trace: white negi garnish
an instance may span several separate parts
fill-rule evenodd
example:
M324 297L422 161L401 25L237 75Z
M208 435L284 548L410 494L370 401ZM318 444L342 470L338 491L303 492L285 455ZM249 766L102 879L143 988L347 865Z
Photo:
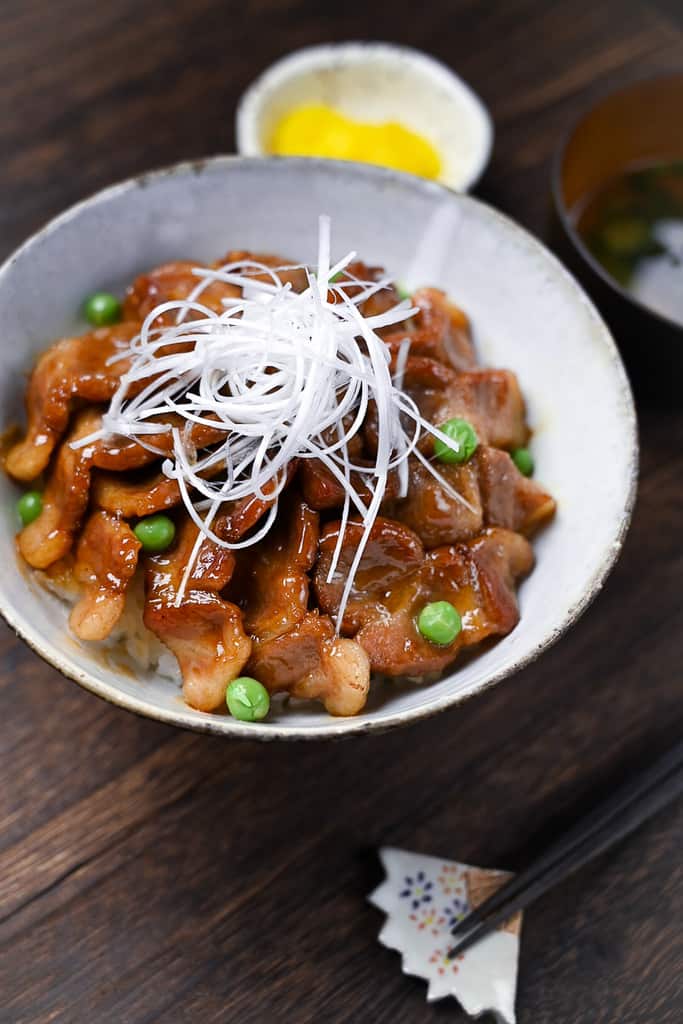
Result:
M358 566L385 493L389 472L398 473L400 497L408 492L408 456L417 457L454 498L468 505L416 446L424 430L458 451L458 445L421 417L414 400L401 389L410 340L401 345L392 376L389 351L376 331L406 321L417 312L406 299L384 313L365 317L358 306L390 282L335 278L355 259L355 252L330 265L330 218L320 216L318 268L269 267L253 260L227 264L219 269L194 268L199 283L187 299L162 303L147 316L138 335L114 359L128 358L132 361L103 417L101 430L73 444L80 447L97 440L123 436L155 451L152 436L170 430L174 452L162 462L163 474L177 481L186 510L200 531L177 595L179 605L203 540L234 550L252 545L265 537L277 514L277 498L287 483L287 466L294 460L319 459L344 487L340 534L327 580L333 580L349 515L359 516L364 528L345 585L337 619L341 623ZM223 504L256 495L273 502L259 527L237 543L228 542L211 529ZM376 405L377 449L374 465L355 464L348 446L361 429L371 401ZM218 314L202 304L202 293L213 281L237 285L242 295L224 300L225 310ZM193 423L219 429L225 435L209 448L196 452L187 435ZM305 269L309 286L299 294L279 279L278 270ZM176 324L165 327L155 326L158 316L176 311ZM353 486L351 472L361 473L366 485L365 497ZM149 383L131 398L129 385L148 379ZM163 422L172 413L174 422Z

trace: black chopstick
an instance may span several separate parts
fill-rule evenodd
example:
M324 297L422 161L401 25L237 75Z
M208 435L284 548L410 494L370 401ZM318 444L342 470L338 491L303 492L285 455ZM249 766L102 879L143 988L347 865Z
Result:
M470 928L526 886L531 875L538 875L549 868L592 834L611 820L638 797L645 793L660 781L668 776L672 770L683 763L683 742L680 742L645 771L621 786L604 802L582 819L535 861L531 868L512 879L464 919L456 924L452 931L453 936Z
M448 954L453 957L471 946L491 930L506 921L549 889L632 831L683 791L683 742L681 742L646 771L619 789L554 844L530 867L501 888L454 927L451 933L459 938Z

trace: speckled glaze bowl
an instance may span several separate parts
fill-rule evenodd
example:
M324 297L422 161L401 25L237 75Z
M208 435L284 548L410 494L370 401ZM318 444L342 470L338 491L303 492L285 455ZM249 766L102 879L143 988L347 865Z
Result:
M459 665L437 683L421 686L399 683L374 685L366 711L355 719L332 719L316 705L278 704L266 723L249 724L188 709L174 683L154 675L128 675L68 635L65 606L45 594L18 563L14 545L16 487L2 475L0 482L0 610L12 628L52 665L94 693L125 708L168 723L225 735L265 739L338 737L384 729L432 715L515 673L553 643L577 618L600 589L619 552L629 522L637 475L636 421L628 382L612 339L589 300L553 256L514 223L478 201L424 181L377 168L326 161L218 157L200 164L185 164L115 185L69 210L25 243L0 269L0 313L3 372L0 378L0 405L5 426L21 418L25 373L38 353L54 338L83 328L77 317L84 295L101 288L120 293L138 272L175 258L213 259L231 246L278 252L299 260L315 258L319 213L331 214L335 255L355 248L367 261L382 264L406 284L430 283L446 288L471 316L481 361L517 371L528 403L538 478L558 500L557 520L536 540L537 568L520 589L521 622L510 635Z

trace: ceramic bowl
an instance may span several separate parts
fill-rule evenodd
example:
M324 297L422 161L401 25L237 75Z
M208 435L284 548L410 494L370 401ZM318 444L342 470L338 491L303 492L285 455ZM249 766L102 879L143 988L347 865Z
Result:
M236 134L238 153L249 156L264 156L269 154L268 144L277 123L291 108L310 103L323 103L354 119L370 122L398 121L429 140L441 156L442 166L439 182L460 191L467 191L477 182L489 160L493 141L493 124L485 106L467 84L446 66L420 51L387 43L345 43L306 48L295 52L273 64L247 90L239 103L236 116Z
M521 622L510 634L431 685L377 684L364 714L350 719L331 718L316 705L278 704L266 723L244 725L225 715L202 714L185 706L176 685L155 675L129 675L68 635L64 605L46 595L18 563L14 545L16 486L0 477L0 610L10 625L46 660L87 689L123 707L169 723L226 735L265 739L342 737L411 722L447 708L516 672L554 642L584 610L600 588L620 550L631 513L637 470L636 420L627 378L608 330L578 285L540 243L505 217L480 202L419 179L363 165L325 161L217 157L200 164L185 164L130 180L106 190L67 211L26 242L0 269L0 313L3 372L0 378L0 406L6 424L21 419L25 372L51 339L83 328L77 317L84 296L100 288L120 293L137 273L176 257L210 261L232 247L278 252L300 261L315 259L319 213L332 215L333 253L342 255L354 247L371 263L383 264L407 284L430 283L445 288L471 316L481 362L517 371L528 403L538 478L558 500L558 518L536 541L537 568L520 588Z
M592 195L625 170L663 161L683 161L683 131L681 127L681 112L683 108L683 73L678 72L637 81L605 96L591 107L574 125L556 156L553 175L553 191L556 214L556 245L599 306L616 338L638 396L659 405L665 400L680 406L683 381L683 326L640 302L616 281L591 253L576 228L576 213Z

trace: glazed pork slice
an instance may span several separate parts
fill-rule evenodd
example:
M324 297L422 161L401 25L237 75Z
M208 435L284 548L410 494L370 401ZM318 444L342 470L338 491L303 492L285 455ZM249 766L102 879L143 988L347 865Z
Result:
M273 693L286 692L295 697L320 700L331 715L354 715L365 705L370 679L369 663L364 651L356 643L336 637L330 618L308 611L309 589L308 574L316 558L318 542L318 515L294 492L283 497L276 523L268 535L253 549L247 549L238 555L241 569L234 581L233 591L243 605L245 626L253 638L252 652L247 669Z
M245 250L230 250L219 260L211 265L215 268L220 268L228 264L250 262L261 264L274 271L282 284L290 284L293 290L297 292L303 292L308 286L308 277L305 269L291 261L274 254L255 253ZM271 275L264 272L252 271L246 268L239 273L245 273L256 281L272 284L274 283Z
M299 623L286 633L263 640L255 640L246 670L261 682L271 693L286 692L297 698L320 700L329 714L340 716L356 715L365 705L370 683L370 663L367 655L361 646L352 640L337 637L329 617L319 615L317 611L306 613Z
M346 491L343 485L320 459L305 459L301 461L299 476L303 496L308 505L317 512L341 507L344 503ZM371 484L373 480L373 476L354 470L350 473L351 485L363 503L368 506L372 498ZM392 470L388 474L383 501L389 501L397 496L399 489L399 480L397 472ZM358 465L366 464L369 468L373 465L369 460L357 459L353 461Z
M97 471L93 474L91 494L94 504L103 509L129 518L142 517L170 509L180 504L182 500L180 487L177 481L156 469L148 470L123 477L121 472L107 471ZM189 432L190 444L212 442L220 439L220 432L194 423ZM163 435L154 445L166 449L170 455L171 435ZM224 468L217 463L211 471L203 474L205 479L217 476ZM112 459L111 449L97 452L97 462L102 462L104 457Z
M251 640L243 630L241 609L220 596L230 581L234 567L234 556L231 551L207 540L202 543L182 600L177 602L180 585L200 532L190 518L183 519L175 544L168 552L145 557L145 594L144 623L174 654L179 664L183 679L183 694L188 704L202 711L212 711L223 704L227 684L240 673L251 652Z
M74 578L81 588L81 595L71 614L69 622L74 633L82 640L100 641L106 638L119 620L124 609L127 589L136 571L141 544L126 521L103 511L96 511L87 521L78 542L74 568Z
M92 446L92 466L102 470L121 472L140 469L164 457L171 455L173 451L173 437L170 428L176 426L184 429L187 447L201 449L222 440L225 436L225 431L206 423L194 423L188 428L186 422L179 416L171 415L166 417L159 423L160 433L145 436L146 447L133 439L121 437L112 437L101 440Z
M93 473L92 488L92 502L103 510L129 518L143 517L173 508L181 502L180 488L176 480L170 478L158 471L133 480L123 478L119 473Z
M368 622L388 617L387 598L409 578L419 571L424 561L425 552L420 538L405 525L384 517L377 517L370 533L353 585L340 630L345 636L353 636ZM359 521L349 520L344 531L341 553L333 577L329 579L333 556L339 540L341 522L328 523L322 531L313 580L315 591L321 610L336 617L353 558L363 535L363 526Z
M404 378L404 389L415 401L423 417L436 426L454 418L464 418L473 424L480 442L497 447L513 449L524 445L529 438L524 401L515 374L508 370L488 369L458 372L432 359L408 356ZM434 442L425 432L423 443L425 449L430 449Z
M342 627L345 633L355 633L355 640L366 650L373 671L389 676L425 677L441 671L453 662L460 650L491 636L508 634L519 619L515 590L516 581L528 573L533 566L533 553L527 540L508 530L490 529L468 543L439 547L427 553L419 565L407 562L404 574L397 569L383 587L376 573L357 577ZM417 629L417 616L426 604L441 600L450 601L458 610L462 619L462 631L451 644L441 647L426 640ZM343 582L355 550L353 537L345 546L336 584L321 585L324 574L324 552L328 555L334 528L321 538L321 558L316 568L315 583L321 608L332 616L338 610ZM377 548L372 557L373 567L377 562L382 533L376 539Z
M231 582L235 568L235 556L232 551L206 539L202 542L182 600L177 600L181 582L200 532L190 518L184 518L176 542L171 551L146 558L145 583L146 594L144 622L177 658L183 678L183 690L186 702L200 710L211 711L223 703L226 685L239 674L250 654L252 643L244 628L241 608L222 596ZM223 540L234 543L255 526L274 500L251 496L224 505L214 524L214 533ZM297 585L293 584L291 592L296 593ZM253 555L252 549L247 549L248 555Z
M453 491L460 495L460 500L450 493L418 459L411 456L409 466L409 486L407 496L389 506L389 514L408 526L418 535L427 548L467 540L477 535L483 527L484 518L477 466L471 461L460 464L436 463L435 468Z
M492 447L480 446L472 460L476 467L484 511L486 525L501 527L527 535L531 535L554 516L556 502L537 482L522 475L507 452Z
M443 291L433 288L421 288L412 295L411 300L420 310L405 327L394 328L384 335L384 340L395 357L405 339L410 340L410 354L416 357L429 357L446 366L459 370L474 369L477 364L468 318L462 310L450 302Z
M102 403L110 400L118 387L122 376L130 367L130 360L122 357L109 365L109 359L126 346L139 330L139 323L124 322L115 326L101 328L79 337L62 340L50 347L39 359L30 377L26 394L27 430L24 439L12 447L6 456L5 465L7 472L17 480L31 481L44 471L57 444L67 428L74 401L78 399L93 403Z
M60 447L53 465L43 493L43 508L38 518L20 531L17 541L20 552L28 564L35 568L44 569L65 556L71 548L88 506L93 452L93 446L76 449L71 448L71 443L88 436L98 429L102 418L98 412L84 411L77 416L72 430Z
M406 362L402 388L414 401L422 417L436 427L453 418L463 418L472 423L480 442L507 449L512 449L523 446L529 438L524 401L515 375L511 371L483 369L459 372L433 358L409 355ZM365 449L373 456L377 450L377 420L375 406L371 401L363 427ZM420 450L429 457L433 451L433 435L424 430L419 443Z
M427 554L421 572L395 595L389 621L375 620L367 624L355 637L369 655L373 670L391 676L421 677L442 671L453 662L461 649L476 644L489 637L507 635L520 620L515 591L516 581L532 570L533 553L527 541L518 534L501 530L490 530L468 543L437 548ZM453 604L461 615L463 627L458 637L449 646L439 647L423 638L416 626L417 617L424 604L445 599Z
M319 536L318 515L295 493L289 492L281 498L276 522L264 539L256 545L241 552L239 581L240 603L243 608L246 629L257 639L266 640L286 633L302 620L308 608L309 586L308 574L315 561Z
M469 540L481 532L483 526L501 527L530 536L553 516L556 503L537 483L521 474L506 451L481 444L469 462L453 465L436 463L435 467L446 483L466 501L458 500L418 459L410 459L410 484L407 497L388 506L388 513L415 531L427 548Z
M354 261L343 270L338 284L342 286L348 298L355 298L365 288L366 284L380 281L384 276L384 270L380 267L367 265L361 261ZM365 318L379 315L395 307L401 300L396 288L393 284L389 283L375 292L357 306L359 310ZM394 327L386 327L378 331L379 336L385 336L393 331ZM331 290L328 295L329 300L333 302L338 301L336 294ZM354 279L361 284L348 283Z
M170 453L172 444L171 434L148 435L147 441L153 444L158 451L152 451L128 439L100 440L76 449L71 447L71 443L95 433L101 425L101 414L93 409L78 413L71 431L60 446L50 470L43 496L43 508L39 517L32 523L22 529L18 537L19 550L30 566L43 570L66 555L71 549L89 505L92 471L94 467L104 467L119 471L139 469L160 458L159 451ZM219 432L205 425L194 425L191 432L192 439L203 444ZM124 515L123 509L115 507L112 502L111 511Z
M187 299L203 280L194 272L194 268L206 267L204 264L190 261L174 261L160 266L151 271L136 278L127 291L123 306L123 313L125 317L142 321L151 313L153 309L162 303ZM201 304L217 314L225 311L224 299L238 297L241 293L238 287L224 282L214 281L204 288L197 300ZM170 310L158 316L153 326L169 326L175 324L178 314L176 310ZM195 314L189 313L189 320L201 315L199 311Z
M254 494L248 495L243 498L223 503L214 523L213 532L224 541L231 543L235 543L239 541L253 528L257 525L262 517L272 506L275 499L271 496L275 489L275 482L264 484L262 497ZM296 460L292 460L285 469L286 483L291 481L296 471L297 465ZM249 549L253 553L253 549Z
M515 373L504 369L482 369L474 371L460 373L448 396L449 408L443 411L446 419L459 415L466 419L470 417L474 427L479 429L480 440L494 447L512 449L524 446L528 441L530 434L526 421L525 403Z

